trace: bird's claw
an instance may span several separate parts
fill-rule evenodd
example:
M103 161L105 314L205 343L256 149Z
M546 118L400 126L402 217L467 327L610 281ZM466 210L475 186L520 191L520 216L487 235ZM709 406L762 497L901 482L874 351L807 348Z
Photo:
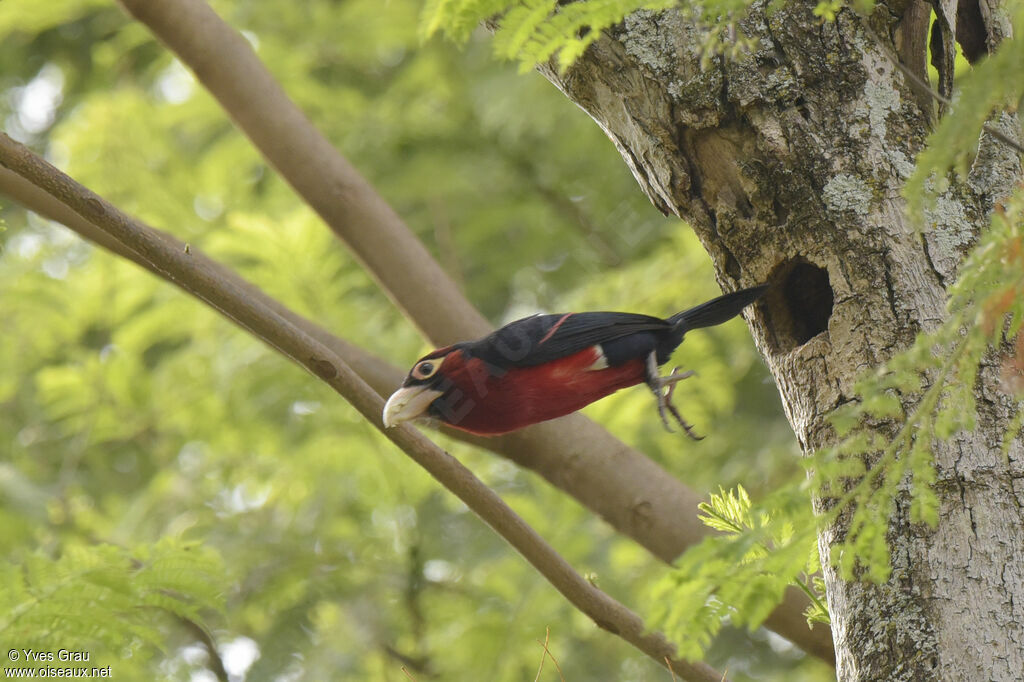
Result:
M687 423L672 402L672 397L676 386L679 382L696 374L693 370L681 372L681 367L675 367L669 375L664 377L657 375L656 357L652 354L648 361L648 376L647 383L656 396L659 416L667 431L673 432L665 412L670 413L674 419L692 440L702 440L703 436L698 436L691 425Z

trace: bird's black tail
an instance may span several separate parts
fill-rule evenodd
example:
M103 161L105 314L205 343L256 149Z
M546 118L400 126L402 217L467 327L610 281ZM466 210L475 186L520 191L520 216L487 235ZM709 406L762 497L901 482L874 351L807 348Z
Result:
M741 310L761 297L768 288L767 284L757 286L730 293L711 300L685 311L676 314L667 319L674 325L680 340L687 331L694 329L714 326L725 322L737 315Z

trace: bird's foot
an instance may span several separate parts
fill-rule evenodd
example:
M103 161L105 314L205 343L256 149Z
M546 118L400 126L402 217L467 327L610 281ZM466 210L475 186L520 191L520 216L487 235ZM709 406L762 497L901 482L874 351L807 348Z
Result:
M646 382L656 397L659 415L663 424L667 431L674 432L665 413L669 413L692 440L702 440L703 436L698 436L691 425L687 423L671 401L677 383L696 374L693 370L682 372L680 367L675 367L669 375L663 377L658 375L657 370L656 358L652 352L648 359L648 369Z

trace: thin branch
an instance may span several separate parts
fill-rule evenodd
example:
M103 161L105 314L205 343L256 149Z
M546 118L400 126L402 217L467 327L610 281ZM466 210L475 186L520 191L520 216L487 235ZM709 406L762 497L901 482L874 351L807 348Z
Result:
M716 682L723 678L708 665L672 659L675 649L661 634L648 632L639 616L591 584L467 468L412 427L406 426L384 430L381 422L382 398L351 369L339 356L233 282L214 276L195 265L193 255L158 238L148 229L7 136L0 133L0 163L51 195L145 260L166 279L206 303L328 384L396 445L478 515L532 564L569 602L592 619L599 627L619 636L663 666L668 655L674 669L689 681Z
M120 0L127 10L143 23L185 63L268 160L354 253L409 318L438 346L478 337L490 331L490 327L392 209L318 131L287 96L261 62L248 42L201 0ZM702 498L640 452L629 447L583 415L576 414L500 437L473 441L535 471L599 515L620 532L632 538L662 560L670 562L709 533L693 512ZM764 623L806 651L834 664L835 657L830 631L826 628L808 629L802 615L809 602L796 588L789 588L782 603Z
M541 660L539 665L538 670L535 676L534 682L539 682L547 657L547 647L545 643L544 648L544 652L542 652ZM550 631L550 628L547 628L546 641Z
M550 651L549 647L550 631L550 627L546 627L545 641L536 640L542 647L543 650L541 662L534 682L538 682L544 666L545 659L550 658L557 671L561 682L566 682L563 674L557 660ZM670 659L666 658L666 664L671 671L671 664Z
M425 675L432 676L430 669L430 659L425 656L414 657L403 653L392 645L386 643L382 645L382 650L384 654L402 665L402 669L406 670L410 669Z
M209 657L209 668L220 682L229 682L230 678L227 672L213 637L206 629L194 621L188 618L180 617L180 620L183 624L203 645Z

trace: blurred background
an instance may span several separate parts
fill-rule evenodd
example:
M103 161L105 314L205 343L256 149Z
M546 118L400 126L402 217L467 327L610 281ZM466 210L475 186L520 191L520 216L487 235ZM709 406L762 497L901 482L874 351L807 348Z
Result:
M671 675L573 610L526 562L323 385L178 290L0 197L0 548L9 577L104 546L135 548L170 540L193 543L209 560L221 607L197 614L216 640L230 680L533 680L546 634L565 680L669 680ZM483 32L463 48L418 38L420 3L414 0L215 0L213 7L244 34L289 94L345 156L373 183L495 326L538 311L624 310L665 316L719 294L708 259L685 223L663 217L648 203L613 147L596 125L540 76L494 60ZM6 131L118 206L231 266L272 295L336 333L405 368L429 348L318 219L264 162L183 66L108 0L0 1L0 118ZM673 360L700 373L677 391L677 404L705 441L664 433L647 389L630 388L584 411L700 492L742 483L754 495L797 471L798 448L742 320L690 335ZM668 568L542 480L497 457L432 435L492 486L581 572L642 615L652 606L645 589ZM97 665L112 664L116 679L217 680L195 631L156 610L146 616L147 632L104 645L104 630L69 618L52 622L46 636L92 649ZM710 662L739 680L829 680L835 673L768 632L725 632L710 651ZM13 631L14 616L0 622L0 641ZM550 660L539 679L560 679ZM7 608L24 607L9 591Z

